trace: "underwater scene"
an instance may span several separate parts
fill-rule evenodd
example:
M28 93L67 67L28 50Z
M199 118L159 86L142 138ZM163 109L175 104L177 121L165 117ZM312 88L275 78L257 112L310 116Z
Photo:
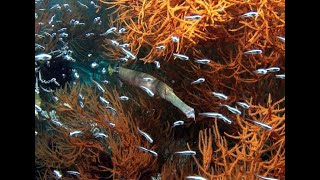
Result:
M35 170L35 179L56 179L107 180L112 179L131 180L285 180L285 0L91 0L35 0Z

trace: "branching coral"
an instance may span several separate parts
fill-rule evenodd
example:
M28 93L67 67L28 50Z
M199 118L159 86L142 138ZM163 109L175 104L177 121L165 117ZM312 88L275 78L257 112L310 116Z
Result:
M237 121L240 127L236 135L231 135L227 133L221 135L218 129L217 120L211 129L207 129L199 131L199 150L202 156L201 161L194 157L195 162L198 166L198 173L201 175L210 179L239 179L243 178L248 179L252 179L257 175L261 175L265 177L271 177L280 179L284 179L285 151L285 126L284 122L285 118L283 105L284 99L274 103L271 106L271 100L269 97L267 108L260 105L252 105L252 111L250 111L247 118L242 118L238 116ZM266 124L272 127L272 130L268 130L261 127L256 124L252 123L251 118Z
M36 164L40 167L44 167L49 169L55 168L64 172L71 170L81 172L81 177L95 179L99 177L104 177L109 172L116 178L136 179L148 171L152 171L156 158L151 155L140 150L139 146L152 149L152 146L138 133L135 118L130 113L130 111L125 111L121 101L119 100L117 91L108 91L102 95L92 90L90 86L78 85L72 86L68 85L63 89L58 90L54 95L59 99L57 103L48 105L51 110L50 116L51 120L48 122L43 122L43 126L49 130L43 130L37 129L38 133L36 141ZM98 101L99 97L103 97L109 101L112 108L106 108L105 104ZM79 103L79 92L84 99L82 108ZM101 159L101 156L108 158Z

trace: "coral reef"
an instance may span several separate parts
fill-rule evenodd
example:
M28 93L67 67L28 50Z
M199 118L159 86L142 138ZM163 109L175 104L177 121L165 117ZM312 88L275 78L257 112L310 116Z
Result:
M195 177L206 179L258 179L263 177L285 180L285 75L284 0L275 1L259 0L132 0L66 1L68 5L60 4L60 8L45 0L36 5L36 54L43 53L52 55L52 60L44 62L36 61L36 100L35 147L36 179L189 179ZM61 35L63 31L56 33L63 28L68 28L68 36ZM188 112L191 108L195 119L189 119ZM96 24L96 16L101 16L101 25ZM61 22L49 23L53 17L58 18ZM56 70L55 64L59 64L63 70ZM151 96L147 91L161 96ZM188 109L179 108L181 104Z

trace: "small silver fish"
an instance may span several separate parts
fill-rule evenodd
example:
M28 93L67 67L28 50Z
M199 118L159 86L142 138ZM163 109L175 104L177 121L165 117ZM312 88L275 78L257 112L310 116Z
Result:
M127 62L129 60L127 58L123 57L118 59L123 62Z
M136 56L131 53L131 52L127 50L122 47L120 47L123 52L132 59L136 59Z
M110 122L108 122L108 125L112 127L115 127L115 124Z
M283 79L285 79L285 74L280 74L276 75L276 78Z
M130 46L130 44L126 43L124 44L119 45L119 47L121 47L126 48Z
M145 152L147 152L155 156L159 156L158 155L155 151L150 150L140 146L138 146L139 149Z
M95 17L93 23L97 23L102 20L101 19L100 17L96 17L96 19Z
M205 116L206 117L217 118L222 117L222 114L213 112L204 112L202 113L198 113L198 115Z
M180 120L178 121L176 121L174 122L172 127L174 127L179 126L184 124L184 121Z
M72 132L71 133L70 131L69 136L76 136L83 133L81 132L83 131L77 130Z
M39 132L35 131L35 135L39 134L37 133Z
M144 137L145 137L148 142L153 143L153 139L150 137L151 136L146 133L142 131L138 128L137 128L139 133Z
M230 124L232 123L232 120L228 119L226 116L222 115L217 118L220 119L224 121L225 123Z
M154 61L155 65L156 63L156 68L159 69L160 69L160 62L158 61Z
M109 29L104 33L99 35L101 36L104 36L110 34L110 33L114 33L116 31L116 27L113 27Z
M129 100L129 97L125 96L120 96L119 99L123 101L125 101Z
M144 90L150 97L154 97L154 93L148 88L144 86L140 86L140 88Z
M247 55L251 55L262 54L262 50L258 49L253 49L255 50L250 50L243 53L243 54Z
M265 180L278 180L278 179L266 177L259 175L256 174L257 177Z
M68 34L64 32L60 34L59 33L59 37L68 37Z
M35 105L35 109L37 112L41 112L42 110L42 108L36 104Z
M79 1L77 1L80 5L81 6L87 9L88 9L88 6L87 6Z
M76 171L65 171L69 174L72 175L76 175L76 176L80 175L80 173Z
M209 64L211 61L208 59L201 59L199 60L195 60L196 63L201 64Z
M58 32L63 32L67 30L67 28L62 28L57 31Z
M182 60L189 60L189 57L185 55L176 53L173 53L173 56Z
M187 150L185 151L180 151L174 152L174 154L185 155L196 155L196 152L194 151Z
M258 16L258 13L254 11L250 12L249 12L242 15L240 17L244 18L249 17L254 17Z
M201 19L202 16L200 15L192 15L190 16L185 16L185 20L197 20Z
M164 50L165 48L165 46L163 45L159 45L161 46L157 46L156 49L159 50Z
M80 92L78 96L81 100L84 100L84 97Z
M93 36L95 34L93 33L86 33L85 36L88 37Z
M285 37L277 36L277 37L280 41L285 42Z
M56 8L56 9L60 10L61 8L59 4L55 4L49 9L51 10Z
M228 98L228 96L227 96L222 93L212 92L213 95L218 98L223 100L227 100Z
M193 85L205 82L205 79L204 78L200 78L196 80L192 82L191 81L191 85Z
M102 82L106 84L107 84L111 83L107 80L103 80Z
M251 121L263 128L267 130L272 130L272 127L266 124L256 121Z
M124 28L122 28L118 30L118 34L119 32L121 34L125 32L127 30Z
M115 40L110 40L112 45L117 46L119 46L121 44Z
M101 71L102 74L105 74L107 72L105 67L103 67Z
M79 104L81 108L84 108L84 104L83 101L79 100Z
M278 67L271 67L266 69L264 69L268 72L276 72L280 71L280 68Z
M69 108L72 109L74 109L67 103L63 103L64 106Z
M74 77L75 79L79 79L80 76L79 75L77 72L74 72Z
M179 42L179 37L177 36L172 36L171 39L173 42Z
M56 170L54 170L53 173L58 179L61 179L62 177L62 175L60 171Z
M108 136L106 134L97 132L98 133L96 133L93 135L97 138L108 138Z
M268 73L268 71L262 68L260 68L261 69L257 69L255 72L254 70L254 73L259 74L263 74L263 75Z
M92 79L91 78L92 83L93 81L94 83L98 88L98 89L104 93L105 91L101 85L97 82Z
M99 66L99 64L95 62L94 61L91 65L91 68L95 68Z
M188 179L193 180L207 180L207 179L200 176L187 176L184 178Z
M47 61L52 59L52 56L48 54L42 53L43 54L39 54L35 56L35 61Z
M52 23L56 15L54 14L50 19L48 22L50 25Z
M90 52L87 56L90 58L92 55Z
M144 82L149 82L153 81L153 79L148 77L144 78L143 79Z
M250 107L250 105L244 102L237 102L238 105L245 109L249 109Z
M99 100L103 103L107 105L111 104L110 103L110 102L106 100L106 99L101 96L99 96Z
M222 104L219 106L224 106L231 112L235 114L241 115L241 111L240 111L237 109L225 104L224 105Z

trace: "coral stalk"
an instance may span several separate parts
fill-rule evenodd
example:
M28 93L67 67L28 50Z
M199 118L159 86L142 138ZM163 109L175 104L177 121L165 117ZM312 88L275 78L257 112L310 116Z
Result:
M173 91L173 89L163 82L152 76L145 73L136 71L121 67L119 67L119 75L118 73L119 78L128 83L135 86L141 87L145 87L152 91L152 93L159 95L161 98L166 100L173 104L176 107L182 111L187 117L188 118L195 118L195 116L194 109L186 104L178 97L177 97Z

